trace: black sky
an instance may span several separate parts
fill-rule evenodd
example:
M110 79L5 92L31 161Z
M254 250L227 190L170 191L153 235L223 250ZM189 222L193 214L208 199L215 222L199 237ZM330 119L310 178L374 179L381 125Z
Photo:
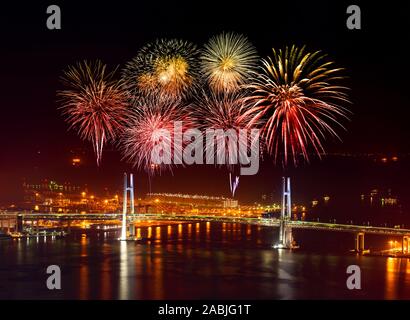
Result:
M213 35L222 31L234 31L246 34L262 56L269 54L271 47L279 47L290 44L306 45L311 50L321 49L340 65L347 69L352 102L352 121L347 126L348 132L342 133L343 143L328 144L328 151L400 153L410 152L409 102L409 73L407 44L409 40L409 5L403 2L321 1L210 1L206 2L188 1L121 1L99 2L83 1L17 2L13 4L1 4L0 19L1 48L0 53L0 86L1 94L0 139L1 147L0 170L0 202L15 198L22 178L53 177L85 183L91 181L112 187L121 172L128 167L120 161L120 154L107 148L101 169L94 166L91 145L81 142L74 132L67 132L67 127L56 108L56 90L62 89L58 79L66 66L84 59L100 59L112 66L121 65L133 57L139 48L147 42L159 37L184 38L200 45ZM209 186L206 181L209 176L209 169L194 170L190 168L184 173L176 172L174 178L164 177L160 183L166 189L176 185L182 191L205 192ZM351 31L346 28L346 7L351 4L359 4L362 11L362 30ZM62 13L62 30L47 30L46 25L46 7L52 4L60 5ZM69 168L70 150L86 152L86 171L71 172ZM226 192L227 181L223 178L216 189L214 193ZM264 184L260 177L253 180L247 177L249 184ZM146 178L141 176L141 184L146 185ZM280 176L280 170L271 174Z

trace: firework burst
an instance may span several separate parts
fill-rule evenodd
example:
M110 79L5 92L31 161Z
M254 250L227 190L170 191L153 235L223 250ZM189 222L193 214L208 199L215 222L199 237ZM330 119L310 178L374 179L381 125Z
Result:
M176 121L180 121L181 125L181 132L185 132L192 122L181 107L179 102L161 97L157 97L150 96L135 101L134 110L124 131L123 137L120 143L120 148L124 159L131 163L135 167L145 169L149 174L153 174L158 171L172 169L172 164L157 164L152 161L152 156L154 148L161 142L163 146L169 146L169 148L164 148L160 157L170 159L173 164L182 164L182 151L183 146L176 141L173 135ZM168 136L163 134L163 130L171 134Z
M202 51L201 56L201 69L207 80L210 87L216 92L231 92L236 90L248 80L257 65L258 59L256 50L246 37L240 34L232 33L223 33L210 39Z
M152 95L156 96L161 95L166 98L179 99L188 95L196 88L199 77L197 62L199 51L195 45L186 41L173 39L169 40L165 39L160 39L143 47L138 53L126 66L123 71L123 79L127 89L132 96L137 97L141 95Z
M286 165L290 156L296 166L300 154L304 160L309 161L309 149L320 157L324 152L323 143L327 135L340 139L333 127L343 127L338 118L347 118L348 110L340 106L340 104L349 102L346 87L338 85L339 80L344 79L340 72L344 69L335 68L333 62L326 60L326 56L319 51L312 53L306 52L304 47L300 48L293 46L277 51L273 49L273 56L262 60L261 73L256 76L249 88L253 92L247 100L249 109L244 112L245 117L253 116L249 126L262 121L261 136L265 140L267 151L278 161L278 153L284 153L282 163Z
M127 118L127 97L125 91L121 89L121 84L113 79L114 72L107 72L106 65L97 60L95 63L85 61L69 67L62 77L62 81L68 89L57 92L60 99L62 112L71 129L75 129L82 139L92 142L96 157L97 165L99 165L101 160L104 145L109 141L113 141L121 130Z
M230 171L233 171L232 159L236 159L238 152L249 152L249 146L256 146L250 140L249 129L256 128L258 121L254 122L252 126L248 124L253 118L251 115L247 116L243 114L245 97L244 92L238 92L234 93L219 94L213 93L209 94L203 93L201 97L196 101L195 115L198 125L204 132L209 129L223 131L225 135L215 135L215 144L223 146L225 148L213 148L216 159L225 159L220 161L226 163ZM245 128L247 132L247 139L241 139L239 132ZM238 148L232 148L230 141L238 140L235 144Z

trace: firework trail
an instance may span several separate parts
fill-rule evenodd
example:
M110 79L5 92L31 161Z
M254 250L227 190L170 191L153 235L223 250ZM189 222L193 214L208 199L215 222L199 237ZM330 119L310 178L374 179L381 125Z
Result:
M222 159L218 161L227 164L229 170L233 169L232 164L237 163L238 151L249 151L249 145L254 145L249 143L250 135L247 136L248 140L238 139L239 135L241 129L246 129L248 133L252 128L256 128L258 123L256 120L252 126L248 124L254 118L251 116L246 116L243 114L245 106L244 104L246 96L244 92L228 93L222 95L213 93L208 94L203 92L201 96L196 100L194 113L197 124L203 131L210 129L215 131L222 130L226 135L216 135L215 140L216 145L224 146L224 148L215 148L207 145L205 148L212 147L215 154L215 159ZM231 148L230 140L237 141L237 148Z
M199 74L198 59L199 51L194 44L182 40L172 39L160 39L143 47L131 61L127 63L122 73L123 80L129 93L134 97L152 95L156 96L161 95L166 98L179 99L188 96L198 86Z
M240 34L232 33L223 33L211 38L204 48L201 53L201 69L206 78L211 89L217 92L231 92L239 89L241 85L245 84L255 70L258 62L258 56L256 50L246 37Z
M326 56L319 51L312 53L306 52L304 47L300 48L293 46L277 51L273 48L273 56L262 60L261 73L256 76L252 84L248 87L252 92L251 96L247 98L248 110L244 111L243 117L247 118L251 117L250 126L262 121L261 136L265 141L268 153L274 156L276 162L280 153L284 153L284 158L281 162L286 165L290 156L293 160L293 164L297 164L299 154L306 161L310 161L308 152L311 148L314 153L320 157L324 152L323 143L327 135L340 139L333 126L344 128L338 118L347 118L349 111L339 104L349 103L347 92L348 88L338 85L339 80L344 79L340 72L344 69L335 68L333 62L326 60Z
M232 180L231 173L229 173L229 178L230 188L232 195L232 197L234 197L236 190L239 184L239 180L240 176L236 176L234 181Z
M131 163L135 167L145 169L149 175L169 169L172 170L172 164L157 164L152 161L152 156L154 148L161 142L163 146L169 146L169 148L164 147L161 156L170 159L173 164L183 164L181 156L183 151L183 142L179 143L173 135L175 126L175 122L180 121L181 125L180 129L182 133L189 128L192 122L190 118L181 106L179 101L175 101L171 99L165 99L162 97L149 96L135 101L133 112L125 129L123 137L120 143L120 149L124 159ZM164 134L163 129L172 134L168 136Z
M62 77L62 82L68 88L57 93L60 98L62 112L65 117L70 129L75 129L82 139L92 142L98 166L100 164L104 145L108 142L113 140L117 137L127 119L128 112L127 107L127 96L120 83L113 79L114 72L108 72L105 64L100 61L92 62L85 61L69 67Z

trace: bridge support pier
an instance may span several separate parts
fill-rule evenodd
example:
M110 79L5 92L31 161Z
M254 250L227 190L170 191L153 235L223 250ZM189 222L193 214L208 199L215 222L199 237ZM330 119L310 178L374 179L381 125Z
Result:
M34 232L38 237L39 233L39 220L33 220L33 230Z
M127 173L124 173L124 184L123 205L122 225L121 230L121 237L118 239L124 241L128 240L128 236L132 236L134 235L130 232L131 228L130 228L127 233L127 211L128 205L127 200L128 190L130 193L130 213L134 215L135 210L134 199L134 189L133 174L130 174L130 182L128 187L128 184Z
M279 240L273 247L277 249L291 249L295 247L294 244L291 227L288 226L287 223L291 218L291 196L290 177L283 177L282 180L283 185L282 200L281 214L280 219L279 236Z
M293 246L293 242L292 229L291 227L286 225L286 221L282 221L280 222L279 235L279 241L274 247L274 248L281 249L281 248L286 249L291 249Z
M4 222L2 218L1 223L1 228L3 228L7 231L5 232L8 233L10 232L10 225L8 217L6 221L5 219ZM7 224L6 226L6 222L7 220Z
M410 236L403 236L402 241L402 253L404 254L408 254L409 252L409 240Z
M15 226L15 231L17 232L21 232L25 231L23 229L23 216L20 214L19 213L16 217Z
M129 237L135 237L135 231L136 229L134 224L132 223L130 223L129 226Z
M355 251L361 254L364 253L365 249L365 245L364 238L365 235L364 232L359 232L355 234Z

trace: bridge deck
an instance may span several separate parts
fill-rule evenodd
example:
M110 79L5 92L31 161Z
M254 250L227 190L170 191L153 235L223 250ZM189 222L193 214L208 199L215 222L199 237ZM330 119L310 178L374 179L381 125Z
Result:
M278 227L281 221L277 219L266 219L255 217L218 216L212 215L185 215L163 214L137 214L127 216L131 220L170 220L193 221L206 221L225 222L232 223L232 222L265 226ZM289 220L287 225L295 229L304 229L328 231L348 232L355 233L360 232L374 234L401 236L410 236L410 229L404 229L381 227L354 225L330 223L303 221L297 221ZM0 219L15 219L17 215L22 216L24 220L60 220L64 221L71 220L94 220L98 221L111 220L118 220L122 218L122 213L92 213L82 214L74 213L70 214L48 213L23 213L19 212L9 213L0 213Z

